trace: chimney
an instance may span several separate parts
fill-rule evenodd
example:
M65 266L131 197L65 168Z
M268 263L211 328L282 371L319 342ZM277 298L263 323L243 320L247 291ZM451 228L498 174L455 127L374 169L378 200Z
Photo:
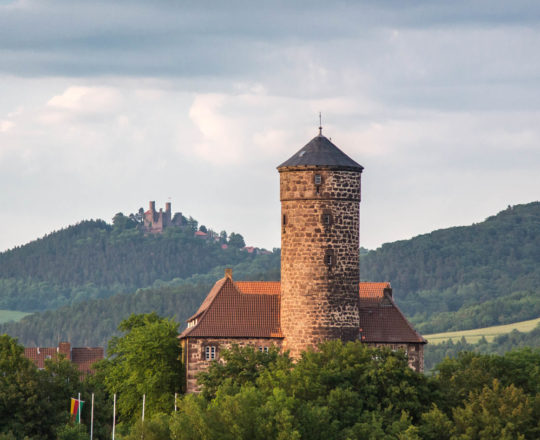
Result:
M225 271L225 277L232 280L232 268L226 268Z
M71 347L69 342L60 342L57 349L57 352L65 355L67 360L71 360Z
M167 202L166 205L166 214L167 212L170 216L171 212L171 202Z
M149 204L149 208L151 212L155 212L155 201L150 201Z

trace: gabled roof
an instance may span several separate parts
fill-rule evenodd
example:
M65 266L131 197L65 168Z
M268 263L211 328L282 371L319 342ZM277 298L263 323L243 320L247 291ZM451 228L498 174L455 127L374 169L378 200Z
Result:
M315 166L319 167L335 169L350 170L362 172L363 167L352 159L342 151L327 138L325 136L319 135L314 138L307 144L290 158L277 167L277 169Z
M283 337L280 328L280 282L270 282L234 281L227 276L215 284L197 312L187 321L192 324L179 337ZM426 343L425 339L415 331L393 300L390 282L360 282L359 287L360 309L360 331L363 342L382 343Z
M279 291L276 295L275 287L270 287L270 292L264 283L234 283L230 277L225 277L216 283L199 309L189 320L195 324L184 331L179 337L224 337L241 338L245 337L254 338L282 338L279 321L280 313L280 304ZM262 288L259 292L256 285Z
M428 343L412 326L400 310L393 299L390 283L376 283L360 282L360 337L363 342L378 343Z

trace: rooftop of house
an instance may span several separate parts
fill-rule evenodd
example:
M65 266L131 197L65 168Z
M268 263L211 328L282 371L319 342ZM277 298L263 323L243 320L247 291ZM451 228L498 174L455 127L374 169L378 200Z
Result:
M96 362L104 358L104 347L75 347L71 348L70 343L63 342L57 347L25 347L24 355L35 363L37 367L41 369L45 367L45 360L50 359L56 359L59 354L63 354L69 360L75 364L82 373L87 373L92 371L91 366Z
M188 326L179 338L192 337L240 337L283 338L280 326L280 282L270 281L233 281L230 271L225 277L217 281L195 314L188 319ZM363 342L410 343L426 343L425 339L416 331L401 312L393 300L390 282L360 282L359 287L360 309L360 334Z
M283 168L290 168L316 166L326 168L337 168L345 170L362 171L363 167L352 159L342 151L327 138L321 134L313 139L290 158L277 167L279 170Z

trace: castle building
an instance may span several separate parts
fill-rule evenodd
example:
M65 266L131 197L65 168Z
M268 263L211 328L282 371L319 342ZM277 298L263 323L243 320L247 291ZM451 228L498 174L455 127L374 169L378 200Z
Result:
M167 227L172 225L181 226L182 224L182 217L181 213L175 213L174 217L172 217L171 207L171 203L167 202L165 206L165 211L161 208L157 212L155 206L155 201L150 201L148 210L144 212L143 220L144 230L149 233L161 233Z
M188 321L188 328L180 335L187 377L187 392L197 391L196 374L208 368L211 361L218 359L220 350L233 344L254 346L263 352L273 345L289 351L293 358L298 358L301 352L326 340L360 341L375 346L389 346L393 349L403 349L407 354L410 366L417 371L423 370L423 347L426 341L410 324L394 302L390 282L374 283L359 282L359 215L362 167L343 152L320 133L288 160L279 165L281 210L281 282L256 282L234 281L231 271L226 271L225 277L216 283L198 310Z

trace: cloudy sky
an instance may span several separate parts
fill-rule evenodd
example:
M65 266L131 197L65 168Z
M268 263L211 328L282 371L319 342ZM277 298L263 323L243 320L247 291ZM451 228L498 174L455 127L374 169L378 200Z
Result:
M478 222L508 206L540 199L540 3L536 1L203 1L74 1L0 0L0 203L2 215L0 250L8 249L84 219L101 218L110 221L116 212L133 213L153 199L159 207L170 201L177 210L214 229L241 232L249 244L269 248L280 246L278 174L275 168L317 134L318 112L322 111L324 134L364 167L361 215L361 245L370 248L441 228Z

